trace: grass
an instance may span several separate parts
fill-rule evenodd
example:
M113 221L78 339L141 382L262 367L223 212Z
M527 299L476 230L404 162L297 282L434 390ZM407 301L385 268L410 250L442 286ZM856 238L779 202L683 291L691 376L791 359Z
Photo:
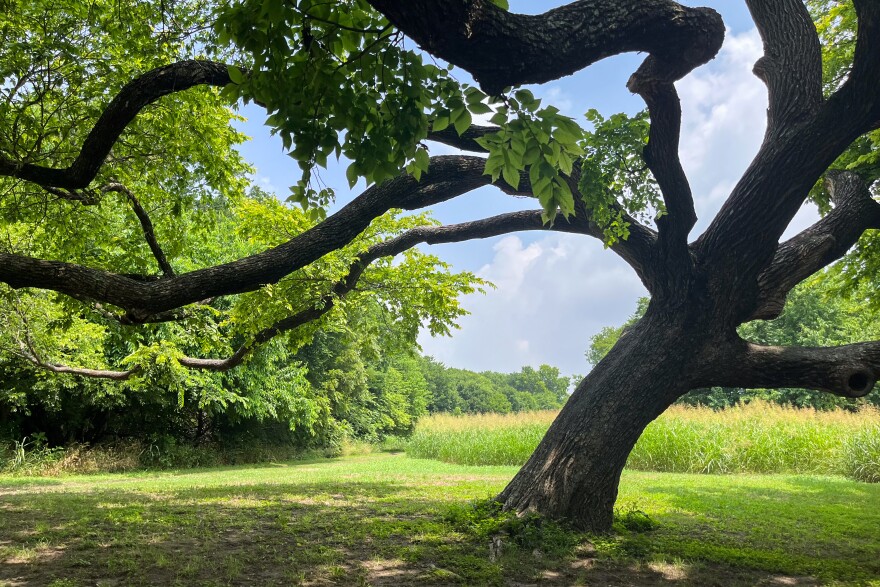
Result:
M674 406L646 429L629 458L628 467L636 470L697 473L785 473L838 474L864 481L880 481L880 413L875 409L866 409L856 413L841 411L822 412L754 402L722 411ZM522 414L475 416L438 415L422 420L406 448L409 455L463 464L522 465L534 449L555 415L552 411Z
M617 534L591 538L560 527L539 530L537 542L522 539L523 533L497 536L492 514L467 509L466 503L496 494L516 471L514 467L471 467L386 453L326 460L220 469L43 478L0 477L0 586L45 585L72 587L91 585L499 585L522 584L563 585L880 585L880 487L836 478L809 476L724 476L625 472L619 496ZM491 557L487 537L502 541Z

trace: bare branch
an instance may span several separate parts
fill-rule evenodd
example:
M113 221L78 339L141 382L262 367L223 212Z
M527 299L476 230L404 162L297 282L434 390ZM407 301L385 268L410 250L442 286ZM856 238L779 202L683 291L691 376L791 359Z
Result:
M101 200L95 193L87 190L80 190L80 191L55 188L50 186L43 186L43 189L47 192L57 197L65 200L81 202L84 205L95 205Z
M497 95L507 86L547 82L573 73L604 58L621 53L641 51L667 58L677 66L668 81L679 79L698 66L712 59L720 48L724 33L723 21L715 11L705 8L690 8L668 0L583 0L571 3L539 15L514 14L498 8L489 0L455 0L444 2L429 0L369 0L372 5L425 50L470 72L489 94Z
M188 60L157 68L133 80L124 86L103 112L85 140L82 149L73 163L68 168L52 168L29 163L0 158L0 176L9 176L32 182L42 186L76 190L86 188L93 179L104 162L114 144L127 126L143 108L164 96L200 85L224 86L230 83L227 65L210 61Z
M767 84L769 94L768 137L811 118L822 103L822 62L820 45L815 26L803 0L746 0L764 43L764 56L755 64L754 73Z
M33 365L41 369L60 374L68 374L92 378L106 379L118 381L125 381L140 371L139 367L123 371L104 370L73 367L46 362L39 358L38 356L24 350L20 354Z
M766 388L789 387L816 389L849 398L863 397L872 390L880 374L880 341L854 344L836 347L789 347L761 346L739 341L738 349L725 360L723 365L713 365L714 372L708 376L711 385L752 388Z
M811 275L843 256L858 240L866 229L880 229L880 204L873 200L867 186L854 172L833 172L828 175L828 184L835 206L833 210L814 225L779 246L772 263L759 275L759 295L757 308L750 319L771 319L781 315L788 292L796 285Z
M114 182L103 186L100 189L101 193L114 192L121 193L127 198L140 222L146 240L161 270L166 277L173 277L175 274L156 238L155 231L149 215L131 191L124 184Z

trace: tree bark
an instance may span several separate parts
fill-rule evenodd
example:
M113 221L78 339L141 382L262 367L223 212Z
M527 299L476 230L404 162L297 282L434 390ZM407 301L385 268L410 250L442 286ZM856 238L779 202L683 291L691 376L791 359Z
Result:
M671 320L649 310L645 318L625 332L610 353L579 385L531 457L499 496L505 508L520 513L534 511L553 518L566 519L582 530L604 533L611 528L621 472L632 449L647 425L661 414L679 397L690 389L689 365L709 337L687 327L685 320Z

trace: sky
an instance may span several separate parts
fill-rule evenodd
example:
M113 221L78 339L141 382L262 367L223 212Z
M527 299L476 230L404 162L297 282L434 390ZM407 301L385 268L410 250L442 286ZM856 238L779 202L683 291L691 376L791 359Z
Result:
M451 367L483 371L513 372L524 366L553 365L566 374L584 374L591 369L584 356L592 336L606 326L618 326L634 312L638 298L648 294L631 268L593 237L532 231L461 243L424 247L459 271L471 271L496 285L485 294L465 295L460 302L471 314L459 320L459 327L450 337L432 338L425 332L418 338L425 354ZM742 0L713 0L692 4L712 7L721 13L727 28L726 40L717 58L676 83L683 109L680 157L691 184L699 219L690 236L693 240L706 228L757 151L764 135L767 103L766 88L750 71L762 52L761 40ZM625 83L645 55L627 54L602 61L572 76L530 88L538 97L585 124L584 113L594 107L606 116L618 112L634 113L645 107L641 99L627 91ZM248 118L239 128L252 139L239 149L256 169L254 181L284 198L299 176L295 162L284 154L281 144L263 124L265 113L257 106L248 106L239 113ZM538 208L533 200L509 197L493 187L486 187L432 208L435 217L445 223L469 221L509 211ZM322 179L336 189L338 208L365 188L362 183L350 190L344 176L344 166L321 172ZM540 13L562 3L558 1L511 0L512 12ZM812 224L819 216L809 204L792 222L786 237ZM431 144L432 155L454 152L443 145ZM458 69L455 74L462 82L470 79Z

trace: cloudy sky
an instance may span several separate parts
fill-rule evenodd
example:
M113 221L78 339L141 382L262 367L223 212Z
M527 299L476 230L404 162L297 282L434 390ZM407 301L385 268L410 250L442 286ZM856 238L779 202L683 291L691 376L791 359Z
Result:
M419 337L425 353L450 366L476 370L515 371L526 365L551 364L568 374L584 374L590 369L583 356L591 337L604 326L620 324L634 311L637 299L646 293L632 269L591 237L535 232L429 248L456 269L472 271L496 284L488 294L467 296L461 301L471 314L460 321L460 328L450 338ZM699 220L690 238L695 238L709 223L760 146L765 126L766 90L750 69L761 54L761 42L743 2L719 0L700 3L720 11L728 28L725 42L716 60L696 70L677 84L683 107L682 163L690 178ZM629 93L624 84L644 56L626 55L603 61L580 73L531 90L579 121L590 107L608 115L618 112L634 113L644 107L641 99ZM261 123L266 116L258 108L246 108L241 113L250 118L241 128L253 139L240 149L256 166L256 181L283 197L297 178L295 165ZM512 210L535 208L534 202L508 197L489 186L436 207L433 213L444 223L463 222ZM342 204L361 191L363 185L350 192L340 170L328 170L321 177L336 190ZM512 11L540 13L562 2L513 0ZM804 208L789 228L789 235L815 220L815 210ZM443 146L433 146L433 154L451 152Z

